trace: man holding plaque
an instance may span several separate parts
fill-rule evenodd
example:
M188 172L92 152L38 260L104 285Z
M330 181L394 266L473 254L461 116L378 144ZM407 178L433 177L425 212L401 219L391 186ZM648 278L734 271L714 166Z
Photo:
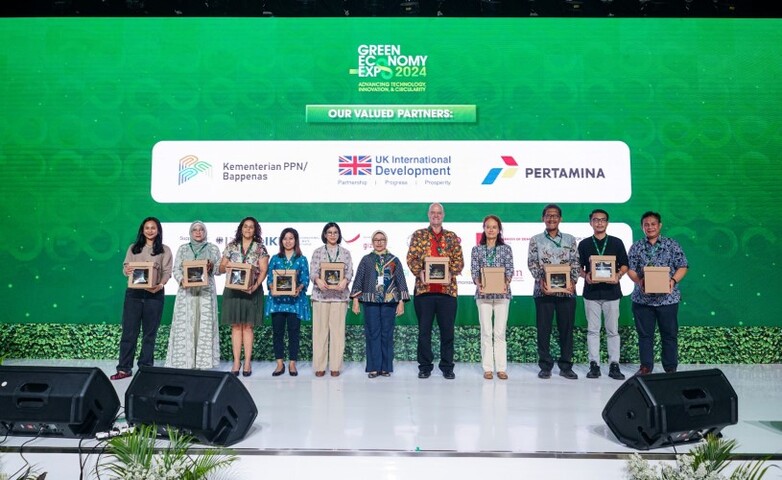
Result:
M561 208L553 203L543 208L542 219L545 225L545 231L532 237L529 244L528 257L528 267L535 281L533 294L536 310L537 344L540 371L537 376L542 379L550 379L554 362L550 352L550 339L554 315L556 312L560 356L558 360L559 375L567 379L577 379L578 375L572 369L573 341L573 333L575 318L575 287L579 276L580 266L575 237L571 235L560 232L559 227L562 217ZM564 288L555 288L548 282L546 269L552 266L565 266L567 270Z
M445 379L454 379L454 331L458 293L456 279L464 267L464 261L460 240L455 233L443 228L444 210L440 203L432 203L428 209L429 224L427 228L415 231L411 239L407 257L407 265L416 278L415 287L414 305L419 327L417 354L419 369L418 378L425 379L431 375L434 357L431 344L431 337L434 320L437 319L440 335L440 349L441 359L439 365Z
M666 372L675 372L678 365L678 305L682 296L678 286L688 271L688 263L681 246L674 240L660 235L662 225L660 213L649 211L642 215L641 225L646 237L633 243L629 251L629 266L628 275L635 284L632 296L632 307L638 338L640 367L635 375L644 375L652 372L654 365L654 342L655 324L659 327L662 347L661 358L662 366ZM644 267L667 267L669 278L666 293L649 293L646 287Z
M589 220L594 234L582 240L578 246L581 268L581 274L585 279L583 294L587 324L587 343L590 368L586 378L597 378L601 376L600 363L600 342L601 314L605 320L609 366L609 377L618 380L626 378L619 369L620 339L618 331L619 307L622 294L619 281L628 269L628 258L625 247L621 239L607 234L609 215L605 210L595 209L590 214Z

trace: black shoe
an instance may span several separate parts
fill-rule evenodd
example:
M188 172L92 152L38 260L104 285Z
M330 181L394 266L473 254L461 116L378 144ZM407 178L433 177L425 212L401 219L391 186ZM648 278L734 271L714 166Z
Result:
M276 377L281 375L285 373L285 365L283 364L281 369L279 370L275 370L272 374L272 376Z
M586 377L591 379L598 378L601 376L601 372L600 367L597 362L592 361L591 363L590 361L590 367L589 371L586 376Z
M623 380L625 379L625 375L621 373L619 366L619 364L615 362L614 362L610 364L609 370L609 374L608 374L610 378L618 380Z
M243 370L242 373L243 376L246 377L250 377L252 374L252 370Z
M538 374L538 378L543 379L550 379L551 377L551 370L547 370L541 369Z
M560 370L559 375L567 379L572 380L578 379L578 375L571 369L568 369L564 370Z
M432 372L424 371L419 371L418 376L419 379L426 379L430 377L431 373Z
M671 367L669 368L664 368L664 371L667 373L676 373L677 369L676 367Z
M443 377L446 379L452 380L455 379L455 373L452 371L447 371L443 373Z
M381 371L380 370L379 375L385 377L390 377L391 375L391 373L387 371Z
M368 373L368 378L372 379L378 377L378 372L374 371Z

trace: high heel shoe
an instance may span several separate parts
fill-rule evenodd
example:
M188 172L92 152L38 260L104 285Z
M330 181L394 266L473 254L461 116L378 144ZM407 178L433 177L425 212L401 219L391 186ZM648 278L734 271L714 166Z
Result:
M298 371L293 366L289 365L289 375L294 377L297 376L298 376Z
M231 374L233 374L233 375L238 377L240 372L239 370L231 370Z
M248 369L250 370L244 370L242 371L242 375L245 377L250 377L252 374L252 369Z
M285 373L285 365L283 364L280 370L277 370L273 371L272 376L276 377L281 375Z

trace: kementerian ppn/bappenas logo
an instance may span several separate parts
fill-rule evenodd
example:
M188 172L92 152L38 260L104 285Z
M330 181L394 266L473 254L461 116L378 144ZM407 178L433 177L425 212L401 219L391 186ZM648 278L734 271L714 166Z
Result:
M198 157L194 155L188 155L179 159L178 182L178 186L190 180L201 173L205 173L211 177L212 173L212 166L208 162L198 159Z
M509 178L513 177L518 169L518 164L512 156L500 156L507 167L505 168L494 168L490 169L483 181L481 185L492 185L501 174L503 178Z

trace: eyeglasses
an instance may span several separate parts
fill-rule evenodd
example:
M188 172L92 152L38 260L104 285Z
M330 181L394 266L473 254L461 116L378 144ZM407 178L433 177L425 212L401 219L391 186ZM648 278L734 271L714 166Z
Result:
M333 231L328 231L327 230L326 235L339 235L339 232Z
M592 223L597 223L595 224L603 223L607 223L608 219L606 218L593 218L592 221Z
M378 243L382 243L386 242L386 239L382 238L377 238L372 240L374 241L372 242Z
M553 214L555 215L545 215L544 218L546 220L552 220L559 219L560 217L560 215Z

